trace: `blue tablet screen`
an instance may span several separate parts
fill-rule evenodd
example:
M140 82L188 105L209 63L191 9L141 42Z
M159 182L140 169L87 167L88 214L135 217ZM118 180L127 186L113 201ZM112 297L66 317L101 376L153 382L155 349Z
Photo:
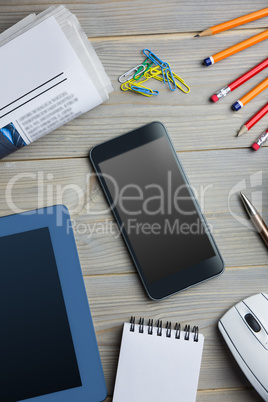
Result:
M81 386L81 380L59 277L48 227L39 229L8 236L0 237L0 326L0 401L13 402Z

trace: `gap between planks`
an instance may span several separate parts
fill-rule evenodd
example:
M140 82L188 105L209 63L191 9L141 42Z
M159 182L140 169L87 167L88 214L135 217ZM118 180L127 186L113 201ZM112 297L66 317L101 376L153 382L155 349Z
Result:
M88 39L92 42L96 42L105 41L107 42L115 40L121 40L123 41L128 40L136 42L143 39L144 36L147 39L154 39L158 36L165 40L172 39L176 39L176 37L183 39L185 38L189 39L190 37L194 38L196 34L202 31L196 31L194 32L189 32L159 33L151 33L147 34L145 33L137 34L105 36L101 36L93 37L88 36ZM235 29L219 33L214 37L229 36L233 36L233 34L244 34L245 32L249 34L255 35L260 32L265 31L264 28L242 28L238 29ZM206 36L193 39L198 41L198 40L202 41L206 40ZM211 39L211 36L207 37Z
M47 161L55 161L60 160L58 161L71 160L75 160L82 159L80 160L89 159L88 155L84 156L63 157L49 158L25 159L18 159L6 160L4 159L0 160L0 164L3 163L21 163L28 162ZM243 150L251 148L249 147L244 146L246 147L225 148L211 149L197 149L180 151L176 151L177 154L191 153L206 152L215 152L228 151L232 152L238 150ZM268 147L268 144L263 144L265 145L261 148L265 148ZM51 134L50 132L48 135ZM111 138L112 139L116 137ZM126 134L128 133L127 131ZM29 146L31 145L30 143Z
M252 390L252 387L248 386L250 387L242 387L224 388L220 388L206 389L198 390L199 393L212 393L217 392L234 391L239 391L243 390L247 391Z

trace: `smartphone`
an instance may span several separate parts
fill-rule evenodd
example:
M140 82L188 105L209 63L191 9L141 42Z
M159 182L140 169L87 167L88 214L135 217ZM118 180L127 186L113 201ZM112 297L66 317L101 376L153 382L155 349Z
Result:
M224 263L196 199L164 125L159 122L153 122L149 124L94 147L90 152L89 156L123 237L127 247L149 297L155 300L159 300L211 278L223 272Z

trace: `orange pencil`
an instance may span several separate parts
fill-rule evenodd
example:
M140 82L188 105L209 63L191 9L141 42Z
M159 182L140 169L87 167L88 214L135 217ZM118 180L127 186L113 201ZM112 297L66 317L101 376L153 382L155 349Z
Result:
M248 103L259 94L268 87L268 77L261 82L261 83L256 86L250 91L240 99L232 105L232 109L236 111L237 111L247 104Z
M268 30L265 30L265 31L252 37L233 46L213 55L209 57L204 60L204 64L207 66L211 65L232 55L243 50L260 42L268 38Z
M216 25L205 30L199 34L195 35L195 37L210 36L230 29L261 18L268 16L268 8L265 8L252 13L251 13L235 19Z

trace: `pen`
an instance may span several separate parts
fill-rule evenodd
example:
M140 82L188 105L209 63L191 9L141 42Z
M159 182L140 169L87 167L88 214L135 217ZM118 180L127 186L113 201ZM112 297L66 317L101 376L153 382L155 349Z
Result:
M268 228L260 215L253 205L245 195L241 192L240 191L241 198L244 206L251 220L258 232L262 238L266 246L268 247Z

